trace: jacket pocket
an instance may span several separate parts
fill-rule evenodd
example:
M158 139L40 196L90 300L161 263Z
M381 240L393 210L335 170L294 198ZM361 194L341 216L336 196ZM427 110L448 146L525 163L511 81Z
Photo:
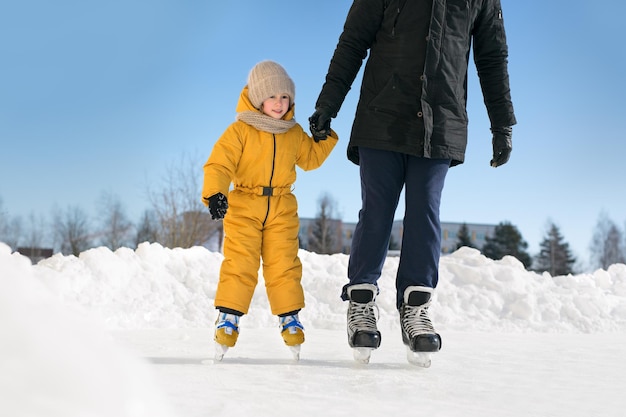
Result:
M391 77L383 88L367 105L370 110L405 116L415 116L419 109L419 92L415 86L397 76L398 75L393 73Z
M445 21L443 37L444 41L444 52L451 55L460 54L464 55L469 47L470 25L471 27L469 2L466 0L447 0L445 8Z

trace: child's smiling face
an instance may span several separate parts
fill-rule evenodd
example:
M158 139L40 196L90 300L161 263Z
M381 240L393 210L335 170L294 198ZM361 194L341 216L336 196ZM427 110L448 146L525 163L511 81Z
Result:
M263 113L273 118L277 119L281 119L285 114L288 110L290 105L290 96L286 93L282 93L277 95L274 95L265 100L262 105L262 109Z

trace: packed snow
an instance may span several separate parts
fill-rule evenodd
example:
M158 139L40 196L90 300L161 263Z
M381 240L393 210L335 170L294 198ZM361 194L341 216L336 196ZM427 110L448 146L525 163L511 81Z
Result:
M463 248L441 259L439 283L430 315L443 340L443 350L433 356L432 367L425 369L409 364L401 339L395 301L394 279L399 258L388 256L379 284L381 292L378 298L382 343L367 365L355 363L345 335L346 305L338 296L346 280L347 254L321 255L301 250L306 307L300 314L307 336L297 363L280 337L276 318L270 314L261 274L249 314L241 319L239 340L220 362L214 361L213 326L216 316L213 303L222 255L203 248L169 249L157 244L142 243L136 250L123 248L113 252L103 247L87 250L77 257L58 254L35 265L0 242L0 417L74 417L327 416L429 415L437 417L622 416L626 407L626 358L626 265L620 264L588 274L553 277L528 271L512 256L494 262L473 249Z

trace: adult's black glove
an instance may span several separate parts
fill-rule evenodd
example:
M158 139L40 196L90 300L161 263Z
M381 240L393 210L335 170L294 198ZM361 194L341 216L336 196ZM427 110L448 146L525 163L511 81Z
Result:
M208 204L210 213L213 220L218 220L223 219L226 213L228 208L228 204L227 199L225 195L221 193L218 193L208 198Z
M318 107L309 119L309 125L311 133L315 142L319 142L321 140L326 140L331 133L330 123L333 116L333 112L327 107Z
M490 162L491 167L497 167L506 163L509 159L512 148L512 127L499 127L497 128L492 128L493 140L492 138L493 152L493 158Z

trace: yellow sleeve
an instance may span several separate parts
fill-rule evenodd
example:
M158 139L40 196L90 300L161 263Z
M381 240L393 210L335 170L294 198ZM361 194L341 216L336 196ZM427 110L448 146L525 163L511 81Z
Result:
M217 193L221 193L227 195L241 157L243 149L243 138L240 131L237 127L237 123L232 123L218 140L215 144L207 161L204 165L204 179L202 193L202 199L205 204L209 203L205 200Z
M331 135L325 140L315 142L312 137L305 133L304 130L300 129L302 138L296 164L302 169L306 171L312 170L320 167L330 154L338 141L338 136L335 131L331 130Z

